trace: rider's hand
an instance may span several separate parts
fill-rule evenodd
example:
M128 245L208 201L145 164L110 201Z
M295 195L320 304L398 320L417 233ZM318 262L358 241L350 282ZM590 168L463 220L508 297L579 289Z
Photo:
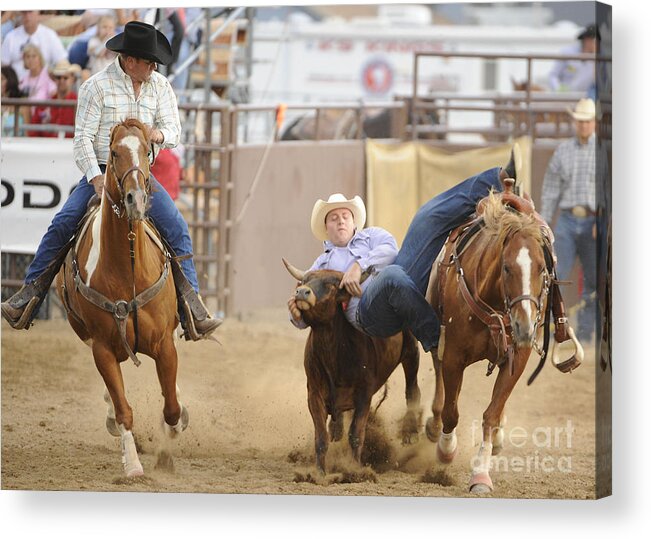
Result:
M153 127L147 126L149 130L149 137L150 141L160 145L164 142L164 136L162 132L160 130Z
M295 295L291 295L287 303L288 307L288 308L292 317L295 321L299 321L302 320L302 314L300 310L297 306L296 304Z
M361 266L355 261L344 275L339 286L340 289L345 287L348 292L353 296L357 297L361 297L362 293L360 282L362 271Z
M96 176L90 180L90 182L93 186L97 195L101 198L103 190L104 182L104 176L105 175L101 174L97 176Z

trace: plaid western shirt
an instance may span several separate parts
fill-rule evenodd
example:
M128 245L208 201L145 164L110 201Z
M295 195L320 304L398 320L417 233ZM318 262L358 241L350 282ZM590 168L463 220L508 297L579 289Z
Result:
M164 137L163 148L173 148L179 143L181 127L176 97L167 78L157 72L153 72L149 81L143 83L138 98L136 99L131 78L120 68L119 57L105 69L94 75L80 86L75 123L73 153L76 164L89 180L101 174L99 164L106 164L109 153L109 138L111 128L117 123L129 118L136 118L145 124L160 130Z
M563 142L557 147L550 161L543 180L541 216L550 224L557 208L570 209L575 206L586 206L592 211L596 210L595 180L596 160L596 137L593 133L586 144L581 145L576 137Z

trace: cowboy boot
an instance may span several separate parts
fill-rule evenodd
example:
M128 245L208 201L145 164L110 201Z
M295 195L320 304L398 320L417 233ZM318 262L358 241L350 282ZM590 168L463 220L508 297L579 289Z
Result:
M37 289L33 282L22 286L18 292L17 292L6 301L1 304L2 317L15 329L29 329L38 310L46 295L42 290Z
M2 317L15 329L29 329L38 310L47 295L51 284L59 270L74 240L70 240L57 254L44 270L33 282L24 284L17 292L6 301L1 304Z
M519 144L515 143L511 150L510 159L506 166L501 169L500 174L500 180L504 181L504 179L511 178L515 179L514 189L514 193L519 195L520 190L520 186L517 181L517 169L521 168L522 164L522 159L521 150Z
M201 297L193 288L185 276L177 259L172 258L171 264L173 276L177 292L177 298L183 314L182 321L185 331L186 340L191 340L195 341L209 337L221 324L223 320L219 318L214 318L205 305Z

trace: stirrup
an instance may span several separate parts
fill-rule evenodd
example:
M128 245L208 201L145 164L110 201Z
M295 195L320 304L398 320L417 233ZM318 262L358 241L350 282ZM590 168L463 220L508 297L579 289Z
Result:
M42 301L42 299L38 296L33 296L24 307L20 316L17 320L13 319L9 314L3 302L2 306L2 317L15 329L29 329L33 323L33 320ZM12 306L7 302L10 307Z
M553 365L560 371L564 373L571 372L581 364L584 358L584 351L582 346L576 337L573 328L568 325L567 332L569 338L564 341L559 343L554 338L551 353L551 360ZM564 356L568 353L571 354L568 359L563 360L559 359L562 352Z
M185 318L182 325L184 331L181 335L187 340L197 341L204 339L217 340L211 336L212 332L221 324L221 320L215 319L217 321L214 329L208 334L200 333L196 327L192 309L185 297L179 297L179 302L183 311L184 317ZM206 313L206 318L213 319L199 296L197 294L197 299Z

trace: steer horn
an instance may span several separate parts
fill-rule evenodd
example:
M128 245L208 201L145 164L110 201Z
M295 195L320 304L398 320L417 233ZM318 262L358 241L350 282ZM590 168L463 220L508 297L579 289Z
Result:
M282 260L289 273L296 279L299 281L302 281L306 272L298 269L289 263L286 259L282 258Z

